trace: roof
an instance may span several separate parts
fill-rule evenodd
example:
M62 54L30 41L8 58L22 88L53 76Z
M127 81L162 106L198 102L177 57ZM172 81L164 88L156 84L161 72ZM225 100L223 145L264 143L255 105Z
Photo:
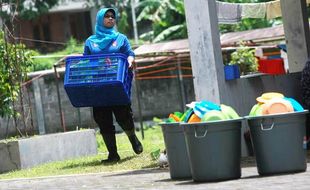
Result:
M136 49L134 51L136 55L150 54L154 53L163 52L174 52L172 53L183 52L183 51L188 52L189 50L189 46L188 39L183 39L181 40L177 40L165 42L156 43L152 44L147 44L140 46Z
M260 42L273 40L278 39L284 39L284 34L283 25L272 27L267 28L250 30L239 32L234 32L222 34L220 38L222 47L234 46L242 40L247 41ZM135 48L135 52L136 56L148 54L163 53L178 53L189 52L189 44L188 39L178 40L158 43L152 44L147 44L140 46L136 49Z
M224 33L226 34L221 35L221 45L224 46L235 45L233 44L237 43L242 40L245 41L254 41L254 42L274 40L275 39L283 39L285 35L284 32L283 25L278 25L280 26L277 26L266 28L250 30L238 32Z

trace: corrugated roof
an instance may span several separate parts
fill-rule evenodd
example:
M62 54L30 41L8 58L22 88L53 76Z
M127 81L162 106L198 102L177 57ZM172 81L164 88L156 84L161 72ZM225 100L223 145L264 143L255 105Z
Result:
M136 55L151 54L161 52L163 53L168 52L180 52L184 51L188 53L189 49L188 39L183 39L181 40L177 40L165 42L156 43L152 44L147 44L140 46L136 49L134 51Z
M283 25L279 25L281 26L276 26L267 28L250 30L246 31L238 32L234 32L228 33L221 35L221 45L224 46L235 45L233 44L237 43L242 40L245 41L262 41L266 40L267 41L268 39L283 38L284 36L284 32Z
M226 34L221 35L221 46L224 47L230 46L234 46L239 42L242 40L245 41L269 41L269 39L273 39L284 38L284 34L283 25L272 27L267 28L251 30L239 32L224 33ZM140 46L136 49L135 48L135 53L137 56L142 55L148 54L163 53L174 53L189 52L189 44L188 39L181 39L183 40L178 40L166 42L157 43L153 44L147 44Z

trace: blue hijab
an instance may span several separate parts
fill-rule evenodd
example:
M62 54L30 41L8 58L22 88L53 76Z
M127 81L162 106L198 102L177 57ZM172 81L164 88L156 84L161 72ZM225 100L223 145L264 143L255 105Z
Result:
M89 40L94 43L98 44L99 48L102 49L106 48L109 44L110 44L118 37L119 33L115 31L114 27L112 28L106 28L103 24L104 15L105 15L107 11L112 10L115 14L115 18L116 16L116 12L114 9L110 8L104 8L100 10L99 10L96 17L95 34L89 37L88 40Z

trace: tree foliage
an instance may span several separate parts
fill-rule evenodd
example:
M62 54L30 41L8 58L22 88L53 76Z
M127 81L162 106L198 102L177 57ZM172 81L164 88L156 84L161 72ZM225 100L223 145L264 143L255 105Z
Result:
M22 83L26 80L28 69L32 63L31 55L32 55L31 51L26 50L24 44L17 44L7 43L4 34L0 29L0 116L4 117L5 116L11 117L15 114L13 106L15 101L16 102L20 93Z
M56 5L59 1L60 0L16 0L2 0L0 3L1 7L0 12L0 16L3 18L9 18L11 14L18 13L19 17L25 19L29 20L34 19L43 14L48 13L49 9Z
M167 40L178 39L187 37L187 32L185 18L185 11L184 7L183 0L144 0L139 3L139 7L142 9L137 19L138 22L145 20L151 20L152 24L153 31L149 32L141 36L148 36L153 42L157 42Z
M187 38L187 32L185 18L185 13L183 0L141 0L139 6L142 9L138 17L138 21L146 20L150 20L152 23L153 30L140 36L142 37L151 38L154 42L174 39ZM247 18L249 19L244 19L239 23L231 25L225 24L219 24L220 32L223 33L237 31L241 31L253 29L269 27L273 25L276 20L266 20L265 18L259 19L251 19ZM256 3L272 1L273 0L218 0L223 2L238 3Z

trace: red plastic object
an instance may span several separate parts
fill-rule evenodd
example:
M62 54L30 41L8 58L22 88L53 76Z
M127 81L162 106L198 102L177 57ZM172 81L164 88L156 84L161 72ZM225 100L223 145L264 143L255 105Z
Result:
M283 59L259 59L259 66L258 70L263 73L274 74L285 74L284 64Z

